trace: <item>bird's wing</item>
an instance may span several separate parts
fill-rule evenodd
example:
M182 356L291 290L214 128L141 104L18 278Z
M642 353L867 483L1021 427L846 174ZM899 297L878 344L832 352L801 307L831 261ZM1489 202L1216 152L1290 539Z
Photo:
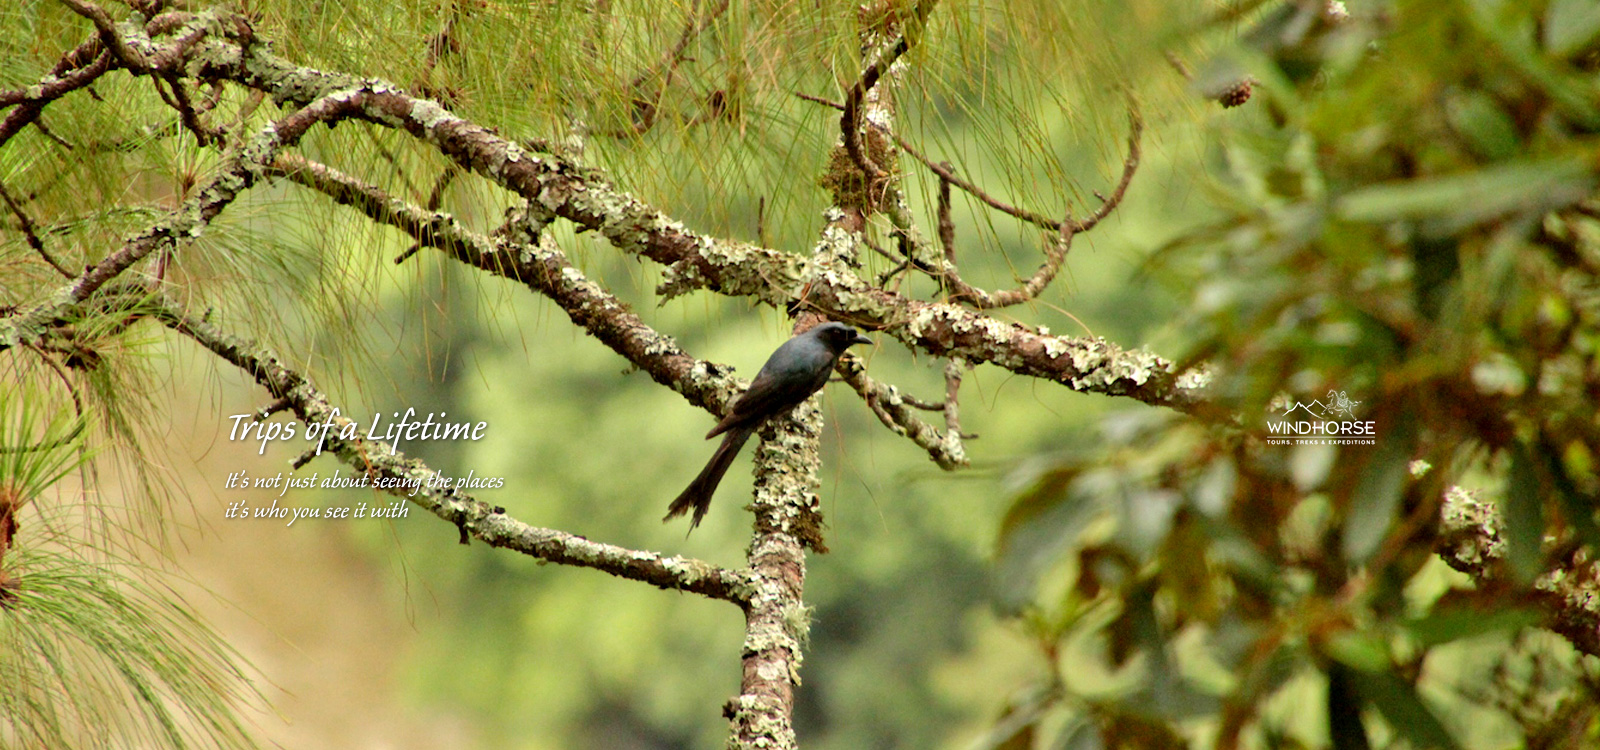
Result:
M798 399L793 397L792 388L785 388L782 380L763 371L747 390L735 399L724 416L706 437L713 437L726 431L736 425L754 425L770 415L801 402L809 393L802 394Z

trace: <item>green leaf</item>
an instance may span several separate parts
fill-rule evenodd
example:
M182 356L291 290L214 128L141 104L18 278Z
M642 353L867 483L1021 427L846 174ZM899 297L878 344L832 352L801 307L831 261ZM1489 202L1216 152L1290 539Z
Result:
M1513 120L1491 97L1479 91L1469 91L1450 98L1446 101L1446 113L1451 126L1465 138L1476 152L1487 159L1495 161L1513 158L1523 147Z
M1481 2L1467 3L1470 19L1477 30L1510 67L1526 78L1559 105L1567 115L1586 127L1591 127L1600 122L1600 108L1595 107L1587 80L1582 77L1569 74L1558 61L1553 60L1536 47L1532 30L1536 19L1524 13L1509 18L1505 13L1495 14L1495 10L1507 7L1522 10L1517 5Z
M1085 721L1078 721L1073 726L1061 732L1051 750L1104 750L1104 745L1099 734L1091 722Z
M1363 631L1344 631L1329 638L1324 645L1324 651L1335 661L1353 668L1370 672L1387 670L1393 662L1387 641L1375 633Z
M1377 451L1364 466L1351 495L1342 541L1343 555L1352 563L1363 563L1377 551L1391 526L1403 492L1416 435L1415 422L1406 414L1372 448ZM1361 450L1362 446L1345 446L1343 450Z
M1174 516L1182 501L1181 495L1169 489L1136 487L1126 491L1118 504L1120 511L1117 539L1141 562L1148 560L1171 531Z
M1510 448L1510 467L1505 490L1500 500L1500 510L1504 523L1507 551L1506 557L1512 574L1524 584L1531 583L1542 569L1542 546L1545 528L1543 509L1544 488L1541 483L1534 460L1526 446L1517 441Z
M1028 691L1007 708L1006 713L972 746L973 750L1030 750L1034 744L1040 721L1054 701L1054 693L1042 688Z
M1585 196L1594 183L1587 160L1577 154L1569 154L1560 158L1507 163L1497 167L1444 176L1384 183L1354 190L1338 199L1335 209L1342 219L1359 222L1383 222L1409 218L1452 218L1463 223L1474 223L1521 209L1532 209L1566 202Z

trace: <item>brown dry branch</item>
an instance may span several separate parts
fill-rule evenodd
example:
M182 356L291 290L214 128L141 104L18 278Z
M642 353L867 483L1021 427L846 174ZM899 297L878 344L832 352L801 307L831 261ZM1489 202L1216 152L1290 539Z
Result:
M840 129L844 147L855 166L866 178L869 194L873 192L872 186L888 175L865 152L860 144L861 108L868 94L895 62L920 40L928 16L937 0L922 0L911 10L910 17L900 24L899 33L862 72L847 94L841 109Z
M37 84L26 89L0 94L0 106L15 106L0 122L0 148L27 125L37 122L47 104L73 91L86 87L110 69L111 54L102 48L97 38L66 54L52 72Z

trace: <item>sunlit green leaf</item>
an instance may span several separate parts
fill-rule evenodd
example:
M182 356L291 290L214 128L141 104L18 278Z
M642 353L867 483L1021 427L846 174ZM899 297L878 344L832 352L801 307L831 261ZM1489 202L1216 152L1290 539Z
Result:
M1381 671L1388 668L1393 661L1387 641L1375 632L1365 631L1344 631L1328 639L1323 649L1338 662L1363 671Z

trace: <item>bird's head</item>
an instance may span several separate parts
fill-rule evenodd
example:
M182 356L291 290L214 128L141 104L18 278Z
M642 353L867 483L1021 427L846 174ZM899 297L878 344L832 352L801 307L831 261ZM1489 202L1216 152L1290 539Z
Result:
M820 324L808 332L815 336L836 354L844 352L848 347L854 344L871 344L872 340L859 333L856 329L844 324L830 321Z

